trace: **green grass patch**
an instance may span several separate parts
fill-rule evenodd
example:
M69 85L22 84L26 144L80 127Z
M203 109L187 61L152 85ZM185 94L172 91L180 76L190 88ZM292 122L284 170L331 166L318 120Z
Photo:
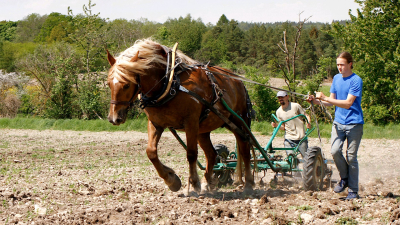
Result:
M68 119L49 119L26 117L17 117L12 119L6 118L0 118L0 128L17 129L48 130L46 129L57 130L63 130L86 131L92 131L96 132L105 131L126 131L133 130L143 132L147 132L147 119L143 117L136 119L127 120L125 123L118 126L114 126L106 120L90 120Z
M106 120L90 120L68 119L59 119L61 120L27 117L20 116L12 119L6 118L0 118L0 129L21 129L44 130L50 129L51 130L63 130L86 131L100 132L101 131L107 131L111 132L116 131L132 131L147 132L147 118L143 116L136 119L130 119L120 126L114 126ZM379 126L368 123L364 125L363 139L380 139L384 138L389 139L397 139L400 135L400 124L389 124L385 126ZM264 121L258 122L253 120L251 129L255 133L259 133L263 135L272 135L273 129L270 122ZM321 137L326 138L330 138L331 134L332 124L320 123L319 128ZM230 133L226 128L220 128L212 132L215 133ZM316 128L310 135L311 138L318 138L318 133ZM0 143L0 148L8 148L8 142L4 141ZM277 135L279 137L284 137L284 131L279 131Z
M335 222L335 224L344 225L356 225L358 224L357 220L354 219L349 217L342 217L338 218Z

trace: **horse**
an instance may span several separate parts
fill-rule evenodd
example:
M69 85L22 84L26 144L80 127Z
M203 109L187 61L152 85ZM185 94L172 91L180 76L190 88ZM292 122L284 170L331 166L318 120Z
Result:
M175 59L185 66L175 78L174 83L178 83L180 87L168 94L173 97L161 102L156 99L165 89L165 76L168 72L171 49L148 38L137 40L134 45L122 52L115 58L107 51L107 58L110 65L107 82L111 92L111 99L108 120L114 125L119 125L125 122L128 110L132 107L132 102L140 98L141 105L148 119L148 141L146 151L148 158L171 191L178 191L182 185L180 179L172 169L161 162L157 154L158 144L163 133L166 128L172 128L176 130L185 132L186 138L186 154L189 165L189 182L197 193L201 191L201 184L196 168L196 164L198 156L198 145L203 149L206 159L206 168L204 176L206 181L205 191L211 191L215 186L213 175L213 169L217 155L210 138L210 132L221 127L226 127L232 131L236 138L239 154L243 161L245 178L244 191L252 191L254 184L254 179L252 175L250 161L251 157L250 150L250 143L238 131L227 126L227 122L221 119L214 111L210 112L204 102L207 102L233 123L240 125L240 118L233 116L221 102L220 96L233 111L249 126L251 122L249 114L248 94L242 81L230 78L229 71L219 67L209 67L194 60L178 50ZM194 93L204 100L192 96L188 92Z

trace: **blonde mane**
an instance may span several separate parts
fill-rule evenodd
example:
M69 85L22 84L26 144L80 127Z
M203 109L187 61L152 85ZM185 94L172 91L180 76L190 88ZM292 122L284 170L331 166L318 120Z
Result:
M134 45L119 54L119 56L115 58L116 61L109 74L109 79L115 78L120 81L128 80L134 83L138 83L136 82L134 74L145 75L145 70L149 69L158 65L156 64L166 66L167 64L166 59L161 55L156 52L160 50L160 44L148 38L149 39L141 39L136 41ZM178 50L177 53L177 57L181 58L183 63L190 65L198 64L198 62L192 59ZM135 62L130 62L131 59L136 55L139 50L139 59Z

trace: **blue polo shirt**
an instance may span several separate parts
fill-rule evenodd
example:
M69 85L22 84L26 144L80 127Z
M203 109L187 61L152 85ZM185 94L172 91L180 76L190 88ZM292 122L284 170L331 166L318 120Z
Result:
M355 124L364 124L363 113L361 107L362 89L363 83L361 78L354 73L347 77L343 77L341 73L334 76L330 92L336 94L336 99L341 100L346 100L349 93L350 94L357 97L356 98L352 105L349 109L342 108L335 106L335 121L339 123L344 125Z

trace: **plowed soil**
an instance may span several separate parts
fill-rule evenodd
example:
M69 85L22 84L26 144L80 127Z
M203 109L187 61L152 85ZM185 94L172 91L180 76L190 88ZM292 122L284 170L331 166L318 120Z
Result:
M400 224L400 161L398 160L400 140L380 140L363 139L359 150L360 178L360 199L345 202L347 191L337 194L332 191L338 176L334 164L330 165L333 169L332 182L326 182L324 190L315 192L303 190L301 183L301 179L289 176L278 176L276 183L273 179L274 173L270 171L256 174L256 185L252 194L244 196L240 185L230 185L221 188L212 193L199 194L187 189L188 169L185 151L169 132L164 134L159 145L159 158L167 165L174 169L183 182L183 188L177 192L171 192L158 175L146 155L147 134L136 132L96 132L15 130L4 129L0 131L0 224L222 224ZM233 150L235 142L232 134L212 134L213 144L223 143ZM310 139L309 146L321 146L326 158L330 158L328 139ZM264 146L269 140L269 136L256 135L258 141ZM283 138L277 138L274 142L275 147L283 144ZM199 160L204 163L204 154L199 149ZM199 175L203 177L203 171L199 170Z

